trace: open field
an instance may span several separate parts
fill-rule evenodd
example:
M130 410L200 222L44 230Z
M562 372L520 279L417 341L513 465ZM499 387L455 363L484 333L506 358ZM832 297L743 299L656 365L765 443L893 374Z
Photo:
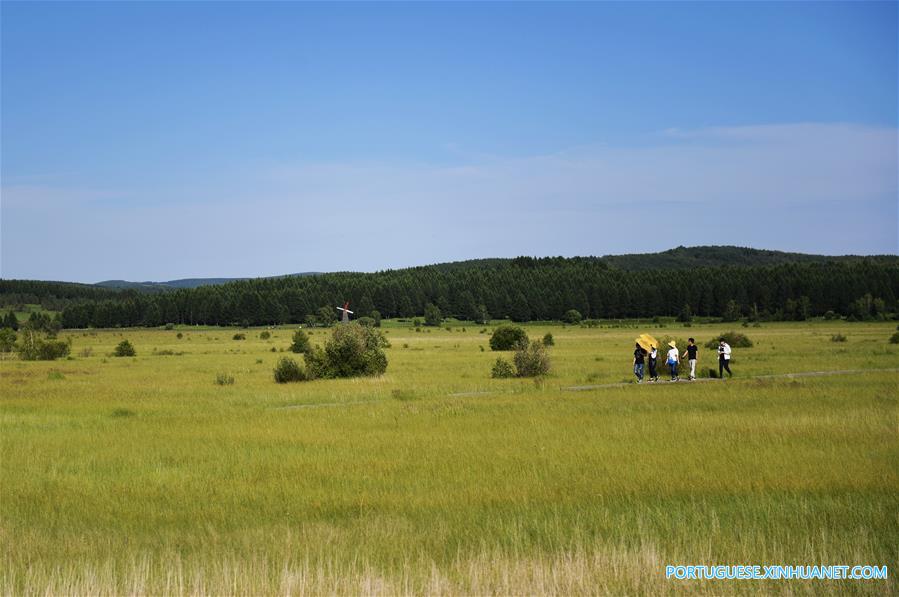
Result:
M744 328L722 325L589 329L558 325L526 326L531 338L554 334L553 374L542 381L489 379L494 359L482 326L414 330L391 322L387 327L389 367L382 378L275 385L271 370L290 342L291 329L276 329L269 340L259 339L260 330L210 329L71 331L73 359L53 362L0 361L0 471L0 590L4 593L442 594L742 593L889 594L899 591L895 577L899 560L899 372L899 346L887 343L896 323L811 322ZM731 328L749 335L755 347L734 350L734 379L722 382L638 385L569 392L562 388L630 381L633 337L641 331L704 342ZM665 564L776 564L887 564L888 581L668 581ZM866 369L864 373L795 379L753 379L764 374ZM124 337L138 350L135 359L107 356ZM699 367L717 367L714 352L702 348ZM234 375L234 385L216 386L217 373ZM322 344L329 331L316 329L310 340ZM845 334L847 342L831 342L835 333Z

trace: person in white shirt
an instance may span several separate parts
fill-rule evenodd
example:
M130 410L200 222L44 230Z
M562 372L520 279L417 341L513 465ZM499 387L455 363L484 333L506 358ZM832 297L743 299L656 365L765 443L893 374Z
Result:
M669 344L670 349L667 354L667 363L669 367L671 376L671 381L678 381L678 374L679 352L674 341L670 341Z
M719 378L723 378L723 373L725 369L731 378L733 375L729 366L729 362L731 358L731 347L726 342L724 338L720 338L719 341L718 353L719 357Z

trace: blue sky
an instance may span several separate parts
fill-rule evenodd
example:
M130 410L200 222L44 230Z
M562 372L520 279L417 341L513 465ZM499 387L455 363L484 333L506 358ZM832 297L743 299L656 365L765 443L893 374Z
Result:
M897 3L26 3L2 2L0 276L94 282L110 278L157 280L199 276L257 276L302 271L373 270L489 256L602 254L661 250L679 245L724 244L831 254L897 253Z

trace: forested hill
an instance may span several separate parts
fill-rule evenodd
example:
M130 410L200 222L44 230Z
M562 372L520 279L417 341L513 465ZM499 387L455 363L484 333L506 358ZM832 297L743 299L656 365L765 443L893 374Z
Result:
M800 318L832 312L862 317L879 312L899 310L899 256L829 258L728 247L696 247L643 256L519 258L477 260L370 273L342 273L255 279L148 294L133 290L112 290L86 285L45 282L0 280L0 306L24 302L55 302L66 327L184 324L254 325L303 322L337 312L334 308L348 300L358 317L377 313L384 317L422 316L428 303L436 305L444 315L475 321L486 316L520 321L558 319L573 308L587 318L621 318L690 313L703 316L746 315L753 317ZM647 258L659 265L646 267Z
M144 292L163 292L183 288L193 288L210 285L218 285L236 281L243 281L251 278L187 278L161 282L133 282L122 280L108 280L94 284L100 287L112 289L132 289ZM305 272L276 276L277 278L286 277L316 275L318 272Z
M863 259L885 262L896 262L896 256L879 256L863 257L850 255L844 256L828 256L786 252L730 246L709 246L687 247L680 246L663 252L642 254L610 255L599 258L612 267L632 271L659 269L689 269L699 267L740 266L744 267L777 265L787 263L823 263L833 261L857 261Z
M427 304L435 304L444 315L470 320L507 317L517 321L559 319L571 308L590 318L646 317L690 313L706 316L781 318L799 319L832 312L863 317L896 310L899 293L899 263L896 258L780 264L763 266L628 271L614 268L598 259L535 259L523 258L482 265L433 266L372 273L337 273L295 278L261 279L154 294L134 294L124 299L70 305L62 314L65 327L149 325L153 326L165 323L254 325L303 322L336 316L335 307L348 300L357 316L409 317L423 315Z

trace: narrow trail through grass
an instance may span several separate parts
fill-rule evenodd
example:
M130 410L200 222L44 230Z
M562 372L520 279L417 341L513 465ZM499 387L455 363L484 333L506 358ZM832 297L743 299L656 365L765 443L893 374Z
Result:
M785 379L809 377L819 377L839 375L849 375L880 372L899 372L899 368L880 368L876 369L862 369L810 371L783 374L746 376L734 380L730 378L724 379L702 378L691 381L680 378L676 383L714 382L736 382L765 379ZM673 382L667 381L647 382L643 384L628 382L560 387L560 391L584 391L640 385L653 386L663 386ZM273 407L274 410L281 410L346 406L378 403L385 401L381 399L373 399L347 402L338 402L307 404L301 404ZM473 391L469 392L459 392L447 394L450 397L470 397L490 395L500 393L495 391Z

